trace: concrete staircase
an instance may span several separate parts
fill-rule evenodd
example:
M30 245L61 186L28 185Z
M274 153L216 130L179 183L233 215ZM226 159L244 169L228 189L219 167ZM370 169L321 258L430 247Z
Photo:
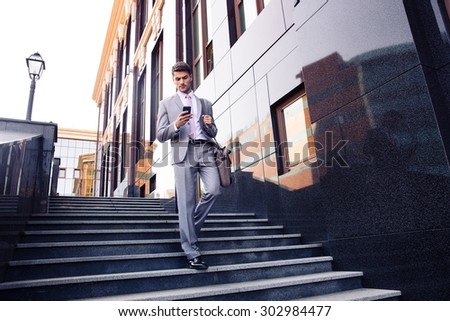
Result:
M2 217L5 216L13 216L16 212L17 214L19 198L20 197L16 196L4 195L0 195L0 214Z
M12 246L10 244L11 239L16 239L19 232L24 225L26 218L24 219L22 214L18 214L19 204L19 197L10 195L0 195L0 261L3 262L4 258L2 251L7 249L8 253Z
M200 241L203 257L211 267L205 271L196 271L185 268L185 258L179 244L177 214L164 210L160 200L143 199L52 197L48 214L34 214L9 264L5 282L0 283L0 300L301 300L387 300L398 299L400 292L393 290L366 289L362 287L363 272L332 271L332 257L324 256L321 244L302 244L300 234L284 234L282 226L273 226L265 219L257 219L253 213L213 213L208 216Z

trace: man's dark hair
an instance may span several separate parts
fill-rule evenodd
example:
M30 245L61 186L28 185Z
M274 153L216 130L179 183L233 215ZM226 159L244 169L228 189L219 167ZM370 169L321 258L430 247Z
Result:
M174 75L174 72L188 72L189 75L193 74L192 73L191 68L187 63L183 62L177 62L172 68L172 75Z

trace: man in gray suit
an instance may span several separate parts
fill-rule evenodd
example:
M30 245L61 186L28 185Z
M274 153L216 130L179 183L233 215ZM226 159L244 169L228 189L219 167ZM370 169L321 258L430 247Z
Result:
M159 107L157 126L157 139L161 142L171 140L172 161L175 175L175 183L179 216L179 222L181 245L187 257L187 267L194 269L207 269L208 265L202 260L198 244L198 235L211 208L220 192L220 181L217 168L215 163L213 138L217 135L217 129L213 117L211 102L197 97L191 89L192 75L190 66L183 62L178 62L172 68L172 77L177 90L176 94L161 101ZM199 174L206 191L196 205L197 173ZM183 111L184 106L188 106L190 111Z

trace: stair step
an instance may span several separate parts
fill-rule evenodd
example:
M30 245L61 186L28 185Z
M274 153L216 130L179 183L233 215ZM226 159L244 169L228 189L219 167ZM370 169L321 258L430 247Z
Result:
M171 253L162 253L127 255L120 255L64 258L25 260L10 261L6 281L14 281L24 279L53 278L65 276L78 276L90 274L118 273L142 271L156 269L173 269L185 267L186 259L184 253L180 252L173 252ZM311 257L319 256L321 253L322 244L308 244L306 245L297 245L274 247L249 248L203 251L202 255L211 266L226 264L234 264L270 261L275 260Z
M37 242L79 241L113 240L150 239L175 238L179 237L179 228L161 228L159 229L120 229L98 230L53 230L31 231L25 231L22 238L22 242L26 243ZM282 226L257 226L255 227L225 227L221 228L215 227L202 229L200 237L214 237L237 236L246 236L267 235L280 233L284 230Z
M118 219L122 220L127 219L131 219L131 220L140 218L145 219L163 219L167 220L172 219L177 219L179 214L171 214L166 212L154 213L137 213L133 212L125 213L89 213L89 211L85 211L84 213L75 213L69 212L61 213L39 214L33 214L32 217L33 220L56 220L71 219L75 220L77 219L85 221L88 220L113 219Z
M130 212L130 208L126 207L126 208L99 207L90 207L88 208L76 208L78 209L70 208L65 208L55 209L49 210L49 213L61 214L66 213L74 213L83 214L88 212L91 213L108 213L112 214L124 212L125 213ZM169 213L163 209L157 208L149 208L140 207L132 210L135 213L147 213L152 214L165 213Z
M17 245L14 260L29 259L33 259L82 256L95 256L112 255L135 254L143 254L167 252L176 252L180 250L180 243L179 238L171 239L107 241L77 242L55 242L33 243L21 243ZM253 247L283 246L299 244L301 236L300 234L288 234L284 235L240 236L235 237L199 238L199 246L205 251L217 249L223 249Z
M179 214L173 213L164 212L156 213L139 213L133 212L125 213L127 212L115 213L100 213L102 212L91 213L88 211L80 213L74 213L70 212L60 213L38 214L33 214L32 219L78 219L84 220L107 219L136 219L140 218L147 219L177 219ZM209 219L250 219L255 218L256 215L253 213L216 213L207 215Z
M317 257L311 258L258 262L242 264L230 264L218 266L213 266L203 272L184 268L178 269L125 273L80 276L8 282L0 283L0 299L14 300L18 298L25 300L55 300L94 299L115 296L120 299L128 294L140 293L146 296L151 295L150 291L156 291L159 295L163 291L171 290L178 291L189 290L189 288L202 286L206 288L215 287L218 282L226 287L230 282L228 294L234 289L234 293L245 290L245 283L253 281L266 283L264 290L268 291L271 283L282 280L285 285L296 285L286 280L291 277L297 280L297 285L303 284L314 287L318 283L328 283L325 287L328 291L322 292L316 289L314 293L328 293L333 289L347 290L360 287L361 272L330 272L331 266L331 257ZM283 299L298 298L298 291ZM204 300L208 293L202 292ZM286 288L281 290L286 293Z
M368 288L359 288L361 289L356 289L334 293L332 293L304 298L298 300L302 301L304 300L315 301L374 301L383 300L396 299L401 295L401 291L395 290L376 289Z
M126 199L122 200L114 199L107 199L101 200L103 199L89 198L91 199L58 200L50 199L49 202L50 206L61 205L75 206L78 205L87 205L98 204L111 205L111 206L127 204L134 206L141 205L147 205L160 206L161 208L161 203L158 201L147 199L142 201L138 201L133 199Z
M4 195L0 195L0 215L2 220L4 220L4 216L2 215L9 215L17 213L18 209L19 201L19 197L17 196Z
M138 201L131 199L118 200L116 199L107 199L103 200L94 198L82 200L73 200L61 201L49 199L49 203L51 206L58 205L67 205L69 206L82 205L101 204L115 206L115 205L128 204L133 206L144 205L148 205L161 206L161 203L158 201L147 199L149 200Z
M86 220L82 221L78 220L31 220L28 224L28 230L44 230L75 229L79 230L88 229L107 229L112 228L116 229L123 228L132 229L159 228L164 228L177 227L179 223L178 220ZM222 219L224 220L205 220L205 227L238 226L259 226L266 225L269 221L266 219L240 219L228 220Z
M67 209L75 208L73 209L80 208L91 208L100 207L107 208L105 207L118 208L138 208L142 207L149 208L159 208L164 210L164 208L161 204L154 202L137 202L133 201L123 202L106 202L108 201L102 202L59 202L55 203L50 201L49 204L49 209L51 210L63 208L69 208Z
M164 301L187 300L229 300L238 301L243 300L247 301L256 300L284 301L296 297L308 298L313 293L317 292L318 290L326 292L335 292L358 286L362 272L324 272L305 275L288 276L277 278L253 280L252 281L223 284L215 284L206 286L141 293L137 293L128 295L112 296L96 298L97 300L138 301ZM343 283L342 280L349 280L357 278L356 282Z

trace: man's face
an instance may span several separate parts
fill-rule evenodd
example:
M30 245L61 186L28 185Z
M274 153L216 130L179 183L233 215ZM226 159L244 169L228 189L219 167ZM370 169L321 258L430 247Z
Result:
M175 85L178 90L179 91L183 93L189 93L191 89L192 76L187 72L183 71L175 71L173 74L173 80Z

